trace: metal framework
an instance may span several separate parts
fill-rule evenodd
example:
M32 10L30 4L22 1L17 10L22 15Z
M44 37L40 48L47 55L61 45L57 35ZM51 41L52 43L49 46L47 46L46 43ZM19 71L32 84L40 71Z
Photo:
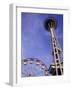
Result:
M55 30L57 26L57 20L56 22L55 18L52 17L48 18L45 22L45 26L46 30L50 32L51 34L51 39L52 43L53 53L52 51L54 63L50 65L49 70L49 72L53 75L62 75L63 73L63 62L61 62L61 60L60 56L62 52L61 47L60 49L59 45L55 32Z
M48 76L48 69L46 65L40 60L36 58L27 58L23 60L22 59L22 64L25 66L31 65L31 66L28 68L32 70L29 72L27 71L21 72L27 77L31 76L29 77L33 76L37 76L36 74L37 70L35 70L35 67L38 67L39 70L42 70L42 75ZM34 65L35 65L33 69L32 65ZM41 75L37 75L39 76ZM26 74L27 75L25 75L25 74Z

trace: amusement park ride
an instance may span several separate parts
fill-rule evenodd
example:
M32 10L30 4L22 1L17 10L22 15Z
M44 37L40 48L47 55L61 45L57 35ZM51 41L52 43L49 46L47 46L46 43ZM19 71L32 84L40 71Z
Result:
M29 58L22 60L22 67L25 68L26 66L27 69L26 70L24 69L22 73L23 75L21 76L25 77L36 76L40 73L39 72L43 73L38 76L48 76L52 75L50 76L58 75L62 75L63 73L63 63L61 59L63 59L61 57L62 51L60 47L59 48L59 44L55 33L55 29L57 28L57 22L54 17L49 17L49 18L45 20L44 24L45 28L48 32L50 32L51 35L52 47L53 63L49 66L46 66L42 61L36 58ZM29 68L27 68L28 65Z

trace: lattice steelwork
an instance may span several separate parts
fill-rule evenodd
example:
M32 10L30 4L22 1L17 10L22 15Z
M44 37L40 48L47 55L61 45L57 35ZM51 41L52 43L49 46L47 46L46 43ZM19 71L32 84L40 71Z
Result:
M23 69L22 72L22 77L26 77L37 76L48 76L48 69L46 65L40 60L36 58L29 58L22 60L22 68L23 66L25 67L21 69Z
M55 33L55 30L57 26L57 21L54 19L56 18L50 17L47 19L46 18L45 25L46 30L50 32L51 34L51 39L52 43L53 53L52 51L54 63L50 65L49 69L49 73L53 75L62 75L63 73L63 62L61 62L61 57L62 51L60 47L59 48L59 44Z

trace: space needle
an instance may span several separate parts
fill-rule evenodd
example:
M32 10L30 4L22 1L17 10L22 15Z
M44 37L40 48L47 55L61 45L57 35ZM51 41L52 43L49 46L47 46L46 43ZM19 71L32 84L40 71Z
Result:
M53 63L50 65L49 69L49 73L52 75L62 75L63 73L63 63L61 59L62 50L61 49L59 46L58 40L56 35L55 30L57 27L57 22L55 18L54 17L50 17L46 19L44 25L45 25L45 29L49 32L50 32L51 36L52 46L52 51L53 59Z

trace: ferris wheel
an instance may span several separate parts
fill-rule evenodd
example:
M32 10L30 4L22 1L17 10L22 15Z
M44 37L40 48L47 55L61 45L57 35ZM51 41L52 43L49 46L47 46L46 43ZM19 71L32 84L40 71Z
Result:
M26 77L37 76L48 76L48 69L46 65L42 62L42 60L37 59L39 58L25 58L27 59L23 59L21 63L22 65L21 64L22 68L21 66L22 77Z

